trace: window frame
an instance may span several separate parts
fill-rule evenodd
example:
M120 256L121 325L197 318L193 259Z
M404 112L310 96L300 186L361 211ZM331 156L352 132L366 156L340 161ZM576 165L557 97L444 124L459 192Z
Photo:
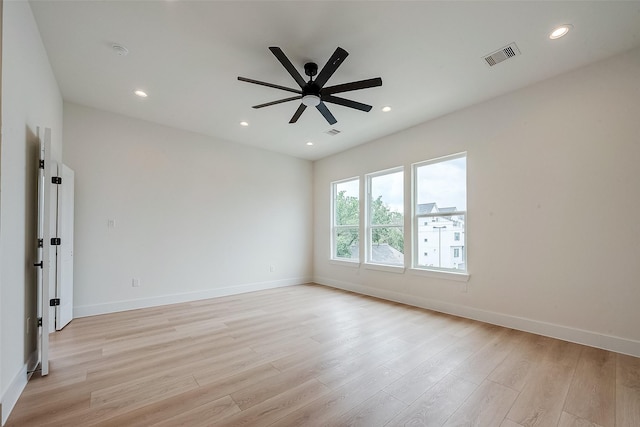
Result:
M331 182L331 213L330 218L331 224L330 253L330 260L332 261L343 262L353 264L359 264L362 258L360 248L362 237L361 233L362 213L361 189L362 185L360 175ZM353 225L340 225L336 224L336 209L337 185L354 181L358 182L358 223ZM351 258L337 257L337 234L339 229L353 229L357 230L358 236L359 253L357 259Z
M370 268L393 272L403 272L406 264L406 253L407 243L404 238L403 253L403 264L395 264L378 262L372 259L373 230L377 228L399 228L404 236L405 230L406 211L405 182L405 166L398 166L392 168L381 170L364 175L365 187L365 204L364 227L365 241L364 239L365 253L364 262L367 267ZM402 172L402 192L403 220L398 224L371 224L372 214L371 210L372 204L372 180L377 177L392 174Z
M413 218L412 223L412 249L411 270L418 273L433 273L439 276L443 274L450 275L460 276L462 280L468 280L469 275L468 262L468 251L463 247L467 246L467 209L450 212L441 212L425 214L418 214L418 169L421 167L467 157L467 152L462 152L423 161L412 164L412 175L411 179L412 187L412 214ZM465 267L464 269L451 268L445 267L426 266L419 263L419 251L420 240L419 235L421 222L429 223L435 219L446 217L450 217L452 221L460 221L456 218L462 217L463 228L458 231L465 237L455 241L463 244L457 246L461 249L460 254ZM465 195L468 186L467 173L467 168L465 168ZM438 248L441 254L442 248Z

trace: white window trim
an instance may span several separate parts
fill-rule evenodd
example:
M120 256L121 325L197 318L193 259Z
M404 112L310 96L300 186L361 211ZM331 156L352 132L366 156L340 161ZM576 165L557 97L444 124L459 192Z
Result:
M372 244L372 228L378 228L395 227L404 229L404 219L406 219L406 213L403 211L403 223L390 225L376 224L374 225L370 224L371 212L371 184L372 178L395 173L402 172L404 177L404 166L400 166L370 173L365 175L365 201L364 224L365 236L364 245L365 249L364 264L365 268L373 270L386 271L397 273L404 273L406 267L389 264L383 264L377 263L371 260L371 252L370 248ZM403 180L403 207L406 207L406 202L404 199L404 178ZM406 264L406 240L403 253Z
M362 221L361 208L361 189L362 183L359 176L356 176L331 182L331 192L330 215L330 249L329 260L333 262L335 261L337 265L348 264L348 265L355 264L359 267L362 254L359 255L359 259L353 260L337 257L334 251L335 247L336 234L336 230L340 228L357 228L359 235L359 245L362 238L362 230L360 225ZM335 225L335 202L337 194L336 191L338 183L339 184L352 181L358 181L358 193L359 208L358 217L359 219L358 224L352 225Z
M454 281L463 282L467 282L470 278L471 275L467 272L456 272L448 270L440 270L429 268L410 268L409 272L414 275L434 278Z
M419 253L418 248L419 240L416 236L420 221L427 217L448 216L464 214L465 220L464 230L465 232L465 247L467 247L467 241L468 237L467 228L467 210L450 213L444 213L416 215L417 195L418 190L416 185L417 173L418 168L424 166L450 160L467 157L467 152L462 152L412 164L411 173L412 171L411 181L412 191L411 212L413 217L411 235L411 265L410 272L417 275L439 278L458 281L468 281L470 276L468 268L464 270L422 266L418 264ZM468 266L468 250L464 250L465 255L464 262Z

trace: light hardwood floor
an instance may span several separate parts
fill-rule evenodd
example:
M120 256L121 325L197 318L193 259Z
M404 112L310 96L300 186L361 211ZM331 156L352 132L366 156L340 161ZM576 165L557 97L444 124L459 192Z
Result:
M8 426L324 426L457 426L466 425L500 427L537 426L640 426L640 359L627 356L315 285L302 285L208 300L78 319L51 337L50 376L31 379L8 421Z

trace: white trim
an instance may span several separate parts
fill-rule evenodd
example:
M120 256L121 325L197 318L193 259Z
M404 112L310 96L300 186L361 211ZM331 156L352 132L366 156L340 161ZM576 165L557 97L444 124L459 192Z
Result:
M375 288L357 284L320 277L314 277L314 283L367 295L405 304L426 309L458 316L523 331L550 337L633 356L640 357L640 341L579 329L552 323L494 312L471 307L405 294L399 292Z
M398 274L402 274L406 271L404 266L397 266L384 264L379 264L368 262L363 264L365 269L381 271L389 272Z
M380 264L376 264L372 258L372 229L392 227L402 229L403 236L405 231L405 197L404 182L406 177L404 164L399 166L394 167L365 174L364 179L365 186L364 215L364 240L363 238L365 248L364 257L360 257L364 260L365 269L367 265L383 266ZM402 224L371 224L372 218L371 206L372 204L372 179L381 177L398 173L402 173L403 190L402 193L403 201L402 205L403 211L402 210L403 219ZM386 271L400 273L404 273L404 267L402 267L402 271L398 271L397 268L389 269L379 269L382 271Z
M259 282L220 288L215 288L203 291L173 294L140 299L119 301L108 303L78 306L74 306L74 318L90 316L124 311L194 301L238 294L282 287L297 285L311 282L310 277L303 277L299 278L294 278L263 282Z
M358 231L358 241L360 246L361 224L361 200L362 202L361 193L362 187L359 176L355 176L355 177L343 179L338 181L334 181L330 183L331 188L330 219L330 228L331 232L330 241L330 259L334 260L337 252L336 239L337 230L340 228L356 228ZM359 207L358 212L358 224L342 225L336 225L335 210L335 205L337 193L337 185L344 183L352 182L357 180L358 186L358 203Z
M464 244L464 262L466 267L468 264L468 226L467 217L468 175L466 166L467 158L467 151L447 155L432 159L411 164L411 221L412 225L411 232L411 252L412 264L414 267L419 266L419 252L418 248L420 244L418 237L421 218L447 216L464 215L464 227L462 231L465 235ZM432 165L452 160L460 159L465 158L465 210L453 212L445 214L425 214L417 215L418 195L418 173L417 169L424 166ZM437 249L442 252L442 246Z
M460 158L467 157L467 151L463 151L456 153L442 156L428 160L417 162L411 164L412 168L416 169L415 168L427 165L433 164L440 163L444 161L452 160Z
M29 358L26 364L27 368L27 380L29 380L33 374L33 373L38 366L40 362L38 357L38 350L36 349L31 353Z
M27 384L28 380L28 371L34 369L37 362L37 350L30 354L30 356L28 360L14 377L1 398L2 405L0 406L2 410L1 419L1 426L5 424L14 407Z
M467 273L461 273L459 272L434 270L428 269L410 268L409 271L412 274L420 276L431 277L440 279L456 281L461 282L467 282L471 276Z

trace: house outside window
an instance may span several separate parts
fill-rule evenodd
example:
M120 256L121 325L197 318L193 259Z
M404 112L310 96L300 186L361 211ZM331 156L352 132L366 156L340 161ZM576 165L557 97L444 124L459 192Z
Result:
M415 202L413 227L414 255L412 262L413 267L418 269L459 271L466 272L465 230L467 213L466 208L466 153L462 153L419 163L413 165L414 195ZM428 252L433 253L427 258L424 254Z

